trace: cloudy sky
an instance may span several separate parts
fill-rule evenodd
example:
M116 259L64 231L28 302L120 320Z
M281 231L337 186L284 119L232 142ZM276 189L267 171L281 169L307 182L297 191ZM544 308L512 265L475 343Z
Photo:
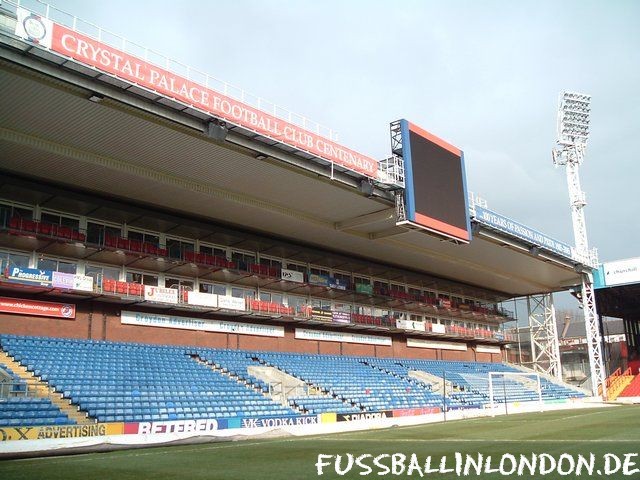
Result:
M465 150L469 189L485 198L492 209L568 243L573 241L565 171L554 167L550 152L554 144L558 94L565 89L592 94L592 133L581 175L588 203L586 213L590 244L599 249L601 262L640 255L640 201L637 196L640 170L636 144L640 138L640 0L578 1L471 1L285 0L182 1L122 1L50 0L53 5L287 108L338 130L340 143L379 159L389 155L388 122L404 117Z

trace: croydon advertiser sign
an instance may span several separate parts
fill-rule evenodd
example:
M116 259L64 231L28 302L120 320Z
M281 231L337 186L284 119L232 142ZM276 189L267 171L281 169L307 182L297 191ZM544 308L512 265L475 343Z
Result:
M71 59L183 103L283 143L305 151L346 168L372 178L377 178L378 164L375 160L336 143L331 140L302 128L178 75L73 30L32 13L22 8L17 8L17 21L15 35Z

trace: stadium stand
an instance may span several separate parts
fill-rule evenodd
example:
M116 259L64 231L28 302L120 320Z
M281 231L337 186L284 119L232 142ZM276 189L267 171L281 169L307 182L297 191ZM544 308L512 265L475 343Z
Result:
M350 413L419 408L439 408L445 402L448 408L478 408L489 403L488 372L518 372L514 368L503 364L392 359L167 346L99 341L1 335L0 342L3 350L14 359L93 419L100 422L127 421L149 421L289 415L304 413L316 414L325 412ZM308 387L307 395L289 396L283 406L269 397L269 385L249 374L249 367L260 365L271 366L304 381ZM68 421L43 399L21 399L11 403L5 414L7 422L35 418L42 422L59 424ZM537 392L523 383L508 378L504 385L508 402L538 400ZM431 384L412 378L408 373L413 370L420 370L436 376L446 375L455 387L452 392L433 392ZM543 379L543 399L555 399L584 396ZM47 417L33 417L35 411L48 411ZM495 401L505 401L498 396Z
M640 397L640 374L635 376L631 382L622 392L618 397Z
M49 384L90 416L100 422L181 420L212 417L219 418L238 416L295 414L293 410L276 404L253 389L192 359L188 350L178 347L163 347L134 344L60 339L7 337L2 336L2 347L38 377Z

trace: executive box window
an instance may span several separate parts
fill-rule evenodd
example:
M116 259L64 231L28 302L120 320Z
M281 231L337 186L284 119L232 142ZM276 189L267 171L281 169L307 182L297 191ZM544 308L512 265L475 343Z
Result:
M266 292L261 292L259 298L261 301L266 302L270 302L279 304L283 304L284 302L284 298L282 294Z
M150 286L158 286L158 277L155 275L146 273L138 272L126 272L126 282L131 283L137 283Z
M293 263L287 263L285 268L288 270L296 271L302 273L306 273L307 269L306 265L299 264Z
M352 311L352 305L347 303L334 303L333 308L334 311L351 313Z
M375 280L374 283L374 293L387 296L389 295L389 287L388 283L383 281Z
M307 301L305 297L295 296L291 296L291 294L288 298L287 304L289 307L293 307L296 312L300 313L306 305Z
M329 270L327 270L320 268L316 267L312 267L309 269L309 273L315 275L329 276Z
M354 311L356 314L363 315L372 316L374 315L374 311L372 307L359 305L355 305L354 307Z
M232 261L236 263L238 269L243 270L248 270L250 265L255 263L255 255L247 253L237 252L232 252Z
M343 272L334 271L333 276L334 278L340 282L340 283L349 286L346 288L351 288L351 275L347 273Z
M315 309L324 311L329 312L332 310L332 306L331 301L327 300L317 299L311 299L311 305L314 310L316 310Z
M10 204L0 204L0 221L2 226L9 226L9 220L13 218L17 218L29 220L32 220L33 216L33 212L32 209L27 208Z
M195 250L194 243L178 239L168 238L166 240L166 246L168 253L168 257L176 259L184 259L184 252L194 252Z
M128 239L136 241L142 243L147 243L159 248L159 236L157 235L139 231L129 229L127 233Z
M63 273L75 274L77 269L77 264L72 262L61 260L49 258L39 258L37 264L37 268L41 270L46 270L55 271Z
M235 287L231 287L231 296L236 298L255 299L256 292L254 290L244 289Z
M85 268L85 275L93 277L95 282L98 286L102 285L102 281L105 279L118 281L120 277L120 269L102 266L92 265L87 265Z
M371 280L368 278L364 277L354 276L353 278L354 284L359 285L371 285Z
M183 291L194 291L194 282L190 280L181 279L177 278L165 278L165 287L177 289Z
M204 254L218 257L225 258L227 257L225 249L213 246L203 245L201 244L199 249L201 254Z
M409 287L408 291L411 296L415 298L418 298L422 296L422 291L418 289L410 287Z
M78 231L79 228L79 220L76 218L69 217L53 213L45 212L41 212L40 222L45 223L68 227Z
M22 269L29 268L30 256L25 254L11 252L5 251L0 251L0 260L1 272L4 273L7 269L17 267Z
M281 269L282 267L282 262L279 260L266 257L261 257L260 260L260 265L265 266L272 268Z
M227 289L225 285L209 283L204 282L200 282L199 287L199 291L202 293L214 294L224 296L226 296Z
M98 245L105 245L105 238L109 237L118 239L117 238L121 237L122 233L121 227L117 226L108 225L91 221L87 222L87 242Z

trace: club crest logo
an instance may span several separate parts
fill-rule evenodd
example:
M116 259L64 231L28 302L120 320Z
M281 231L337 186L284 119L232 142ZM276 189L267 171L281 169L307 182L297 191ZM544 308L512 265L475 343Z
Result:
M34 43L38 44L44 39L47 34L47 30L45 25L41 18L35 14L31 14L23 20L23 27L28 37L28 40Z
M63 317L67 318L71 318L74 314L74 310L73 306L68 304L64 304L61 308L61 313Z

